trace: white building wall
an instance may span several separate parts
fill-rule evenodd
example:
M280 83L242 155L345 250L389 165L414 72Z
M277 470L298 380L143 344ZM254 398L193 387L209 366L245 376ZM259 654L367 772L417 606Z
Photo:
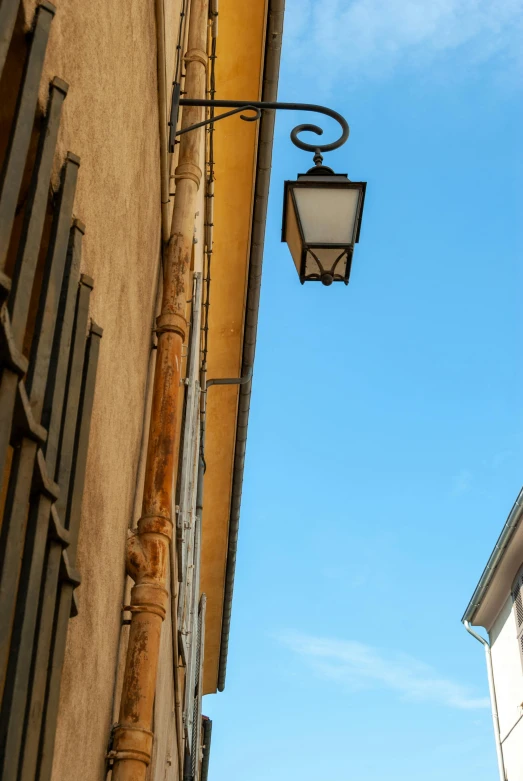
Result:
M508 781L523 781L523 666L519 650L512 597L509 595L490 632L491 650L501 738L506 771Z
M503 741L502 746L507 776L507 781L523 781L523 719L522 717L507 737L501 736Z

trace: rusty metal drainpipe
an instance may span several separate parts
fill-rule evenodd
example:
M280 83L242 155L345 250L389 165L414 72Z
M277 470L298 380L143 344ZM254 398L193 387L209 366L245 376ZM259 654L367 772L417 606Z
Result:
M157 319L158 341L146 467L142 516L138 523L137 533L129 538L127 553L127 573L136 581L131 593L131 622L118 724L114 732L112 781L144 781L152 752L153 734L151 730L161 629L168 600L166 585L167 564L173 528L172 518L175 466L176 424L180 412L178 400L181 377L182 349L186 334L186 302L189 297L189 275L198 189L202 174L202 130L197 130L182 136L178 165L175 174L177 184L170 239L165 251L161 315ZM191 0L185 85L188 97L205 98L206 87L208 0ZM204 110L200 107L185 107L183 113L182 128L204 120Z

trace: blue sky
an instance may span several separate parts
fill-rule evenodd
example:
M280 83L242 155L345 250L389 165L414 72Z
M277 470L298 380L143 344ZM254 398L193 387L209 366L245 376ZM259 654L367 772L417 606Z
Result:
M325 159L328 165L368 184L360 243L356 249L350 286L300 285L287 247L280 242L283 181L310 167L310 156L289 144L289 129L311 116L279 115L276 132L260 320L226 690L204 700L204 712L214 719L210 781L421 781L493 781L496 769L483 651L459 621L523 480L522 264L523 234L517 223L522 211L523 170L520 151L522 118L520 41L523 15L521 3L508 0L344 0L288 0L279 99L328 104L345 115L352 128L348 144ZM325 135L337 132L325 122Z

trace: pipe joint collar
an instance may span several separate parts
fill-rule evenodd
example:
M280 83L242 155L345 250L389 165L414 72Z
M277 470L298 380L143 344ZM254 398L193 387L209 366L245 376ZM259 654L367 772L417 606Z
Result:
M141 535L151 533L164 535L170 542L172 536L172 530L173 528L171 518L163 516L150 515L152 516L142 516L138 522L138 534Z
M160 616L164 621L165 617L169 594L164 587L157 584L145 583L141 583L134 586L131 591L131 605L128 607L131 613L150 613Z
M199 166L189 161L185 161L178 165L175 170L175 181L183 179L187 179L195 183L199 189L202 176L202 171Z
M208 55L203 50L197 49L189 49L184 56L185 63L193 62L197 62L201 64L205 67L207 67L208 61Z
M114 736L113 749L108 756L112 759L117 760L134 760L143 762L146 766L150 764L152 754L153 738L153 732L136 726L120 725L114 730Z
M165 313L158 316L156 320L156 333L159 337L160 334L168 332L175 333L181 336L182 340L185 340L187 327L187 321L182 315L175 313Z

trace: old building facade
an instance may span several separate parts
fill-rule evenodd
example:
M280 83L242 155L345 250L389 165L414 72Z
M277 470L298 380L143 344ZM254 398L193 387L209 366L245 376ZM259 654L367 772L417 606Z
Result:
M224 689L271 158L274 116L265 111L259 122L243 122L239 115L175 137L171 99L174 82L186 97L275 101L283 21L283 0L188 0L62 2L2 0L0 6L0 275L2 317L0 329L0 543L0 674L1 678L0 773L1 779L171 780L207 777L211 724L202 711L202 695ZM212 117L211 108L184 107L177 119L177 130Z
M500 781L523 781L523 490L517 498L463 617L464 626L484 647L486 658L499 777ZM483 627L489 635L487 640L472 627Z

